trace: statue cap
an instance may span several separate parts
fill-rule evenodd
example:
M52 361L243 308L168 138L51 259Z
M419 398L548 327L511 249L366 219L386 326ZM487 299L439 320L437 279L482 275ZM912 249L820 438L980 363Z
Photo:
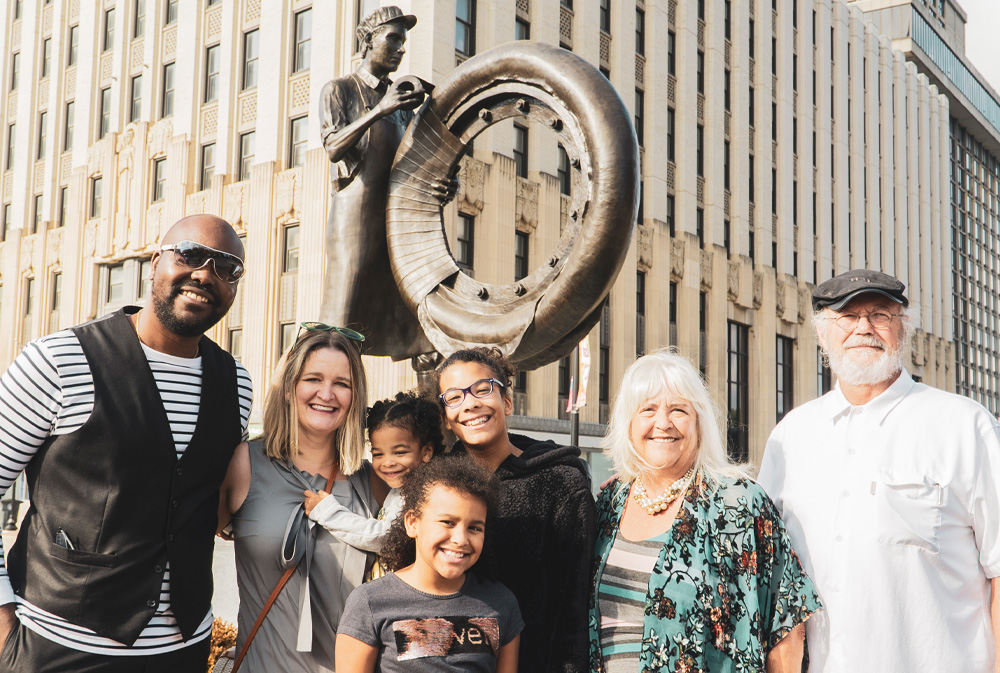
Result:
M378 27L395 21L402 21L408 30L412 29L417 22L417 17L409 14L404 14L402 10L396 6L385 6L377 8L371 12L361 21L356 30L356 34L359 42L363 43L368 36Z

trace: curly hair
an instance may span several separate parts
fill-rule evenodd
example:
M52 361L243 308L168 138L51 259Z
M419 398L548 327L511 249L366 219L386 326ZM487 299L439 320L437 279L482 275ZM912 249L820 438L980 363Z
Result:
M400 490L404 504L403 509L393 522L383 543L381 557L386 566L394 572L414 563L416 555L416 541L407 535L404 524L406 515L420 516L434 486L441 486L477 499L485 505L488 515L499 505L499 483L489 471L467 456L446 454L415 468L409 473ZM476 569L482 564L477 562Z
M504 384L503 395L509 397L512 393L513 381L518 372L517 366L508 359L499 348L495 347L476 346L471 348L458 350L443 361L434 372L432 379L434 389L440 394L440 377L445 370L453 365L464 363L470 363L481 364L492 371L495 378ZM435 395L441 405L440 399Z
M369 441L373 432L383 427L391 427L407 431L419 442L420 446L431 445L435 456L443 453L445 449L440 413L437 404L411 391L397 393L394 398L377 401L368 409L366 421Z

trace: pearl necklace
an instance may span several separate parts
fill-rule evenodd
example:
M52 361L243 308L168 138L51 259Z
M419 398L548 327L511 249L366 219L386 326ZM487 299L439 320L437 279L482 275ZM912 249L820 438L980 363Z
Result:
M643 508L649 515L655 515L669 508L671 504L675 501L686 488L696 469L692 466L688 473L674 482L661 494L653 499L649 497L640 477L635 480L632 491L633 498L639 506Z

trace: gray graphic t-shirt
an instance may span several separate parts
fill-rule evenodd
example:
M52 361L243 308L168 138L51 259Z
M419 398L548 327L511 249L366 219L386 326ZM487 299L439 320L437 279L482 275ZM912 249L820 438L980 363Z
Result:
M338 631L379 649L376 673L451 671L493 673L499 650L520 633L524 626L516 600L512 593L500 583L484 581L469 573L460 592L447 595L433 595L418 591L392 573L360 586L348 598Z

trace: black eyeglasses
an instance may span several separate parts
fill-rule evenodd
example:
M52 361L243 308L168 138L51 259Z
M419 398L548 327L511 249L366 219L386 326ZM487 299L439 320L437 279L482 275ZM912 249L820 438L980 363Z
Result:
M365 341L365 336L359 332L349 328L334 326L315 321L300 322L300 328L296 338L300 335L303 329L310 331L335 331L347 338L356 341L361 342Z
M245 268L243 260L236 256L192 241L185 240L174 244L160 246L159 251L170 251L174 253L175 262L180 266L192 270L201 269L211 261L215 275L225 282L235 283L245 274Z
M442 403L448 407L457 407L463 402L467 394L471 394L476 398L484 398L489 396L494 391L494 385L498 386L502 391L504 384L498 380L493 378L479 380L465 388L451 388L442 393L438 396Z

